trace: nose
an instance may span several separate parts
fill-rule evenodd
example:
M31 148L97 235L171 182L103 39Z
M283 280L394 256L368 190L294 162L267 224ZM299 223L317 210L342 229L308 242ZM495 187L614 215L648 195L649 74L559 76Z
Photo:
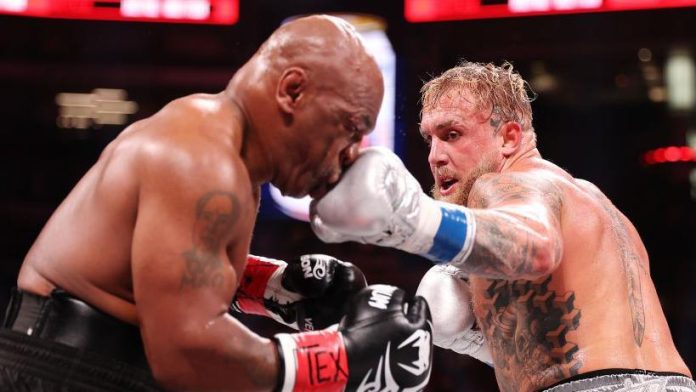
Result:
M444 147L444 143L437 138L433 137L431 141L430 149L428 157L428 161L431 167L438 167L446 165L448 161L448 156Z
M353 143L345 149L343 155L341 164L344 168L352 164L357 158L359 151L359 143Z

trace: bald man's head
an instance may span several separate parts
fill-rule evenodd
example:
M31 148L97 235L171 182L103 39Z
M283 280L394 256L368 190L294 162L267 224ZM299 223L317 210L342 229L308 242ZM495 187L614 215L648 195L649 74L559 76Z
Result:
M381 73L375 59L368 54L360 36L353 26L339 18L321 15L296 19L278 28L259 49L252 59L236 74L230 84L230 94L243 106L250 137L257 138L272 167L272 181L284 194L300 197L312 192L316 195L336 181L343 169L353 160L362 137L374 128L381 104L384 89Z
M259 49L257 54L261 57L275 63L294 63L298 62L305 63L316 60L315 56L338 60L352 57L356 55L361 57L366 55L361 39L354 27L342 19L326 15L315 15L297 19L283 25L274 32Z
M311 80L321 86L344 88L347 99L357 102L367 99L365 94L378 95L381 103L383 84L380 70L372 56L368 54L359 34L351 24L340 18L326 15L315 15L297 19L285 24L276 30L259 49L256 55L269 71L279 76L286 68L299 67L306 71Z

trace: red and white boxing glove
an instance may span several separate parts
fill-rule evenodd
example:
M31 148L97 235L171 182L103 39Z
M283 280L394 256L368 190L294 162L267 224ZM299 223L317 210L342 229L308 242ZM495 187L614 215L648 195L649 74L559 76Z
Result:
M330 256L318 254L311 254L302 256L289 262L250 255L238 288L230 308L240 313L263 315L298 330L311 330L325 328L338 322L344 313L344 307L349 298L367 285L364 275L356 266L348 262L344 262Z
M493 366L492 356L482 332L475 325L475 317L473 313L470 289L467 276L456 267L449 265L435 265L423 277L417 290L416 294L424 297L429 303L433 322L433 342L435 346L452 350L460 354L469 355L488 365Z
M337 329L327 329L319 331L291 334L279 334L275 336L278 346L282 369L277 390L282 392L301 391L327 391L331 392L354 391L421 391L429 381L432 361L432 348L430 316L427 302L421 296L409 301L405 301L405 292L397 287L384 285L373 285L362 290L351 300L346 314Z

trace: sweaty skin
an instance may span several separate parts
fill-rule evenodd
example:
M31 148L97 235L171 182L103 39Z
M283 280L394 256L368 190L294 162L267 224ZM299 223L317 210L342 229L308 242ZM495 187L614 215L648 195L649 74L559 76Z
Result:
M489 106L485 114L475 110L471 93L452 90L430 108L424 108L420 132L430 144L429 162L435 179L434 196L439 199L465 205L473 209L476 223L475 241L471 255L460 269L470 274L474 314L492 352L496 376L501 391L518 392L535 391L577 374L608 368L640 369L691 374L675 348L650 275L647 252L635 228L595 186L572 176L540 155L531 130L522 131L519 123L498 118Z
M343 168L354 160L361 137L373 128L383 93L381 74L374 60L368 55L354 30L338 18L315 16L296 20L278 29L234 76L226 90L216 95L196 94L173 101L151 117L131 125L110 144L50 218L24 260L17 283L21 289L46 296L55 288L61 288L113 316L140 327L149 363L156 379L168 390L271 391L278 377L276 344L251 332L227 312L246 262L259 201L259 185L271 181L289 196L320 195L339 177Z

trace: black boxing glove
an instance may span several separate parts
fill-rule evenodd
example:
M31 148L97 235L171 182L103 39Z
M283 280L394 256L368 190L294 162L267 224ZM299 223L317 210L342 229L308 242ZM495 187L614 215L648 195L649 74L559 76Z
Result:
M230 309L241 313L262 315L299 330L312 330L325 328L338 322L342 316L349 298L367 285L364 275L356 266L348 262L344 262L330 256L318 254L311 254L302 256L289 262L249 255L245 269Z
M360 291L350 302L347 312L337 329L326 329L318 331L292 334L276 334L276 338L282 369L277 390L283 392L336 391L422 391L430 379L432 360L431 318L427 303L421 296L405 302L405 291L389 285L372 285Z

